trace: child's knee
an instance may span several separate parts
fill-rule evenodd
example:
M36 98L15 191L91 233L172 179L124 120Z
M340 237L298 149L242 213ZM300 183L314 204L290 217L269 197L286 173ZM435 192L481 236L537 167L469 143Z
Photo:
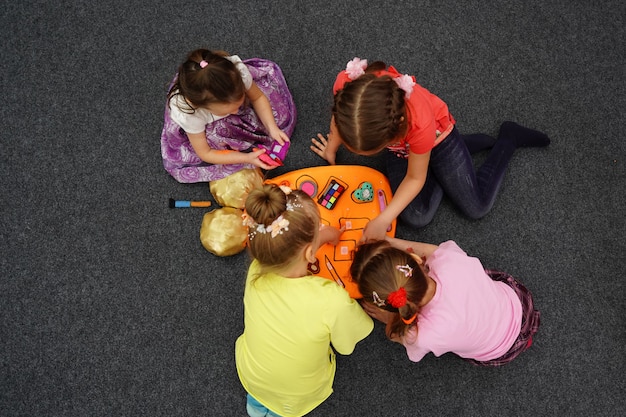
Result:
M424 227L430 223L434 217L434 213L427 213L425 214L421 213L417 213L410 211L406 210L400 214L399 218L403 223L412 228L418 229Z

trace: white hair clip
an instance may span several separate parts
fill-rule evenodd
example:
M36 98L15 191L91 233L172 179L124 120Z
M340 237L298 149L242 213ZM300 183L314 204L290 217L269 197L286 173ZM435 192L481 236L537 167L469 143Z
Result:
M265 228L265 231L271 233L272 238L276 237L278 234L282 234L284 229L284 231L290 230L288 228L289 224L289 220L286 219L281 215L273 221L270 225Z
M296 208L300 208L304 207L300 203L296 202L295 203L287 202L286 205L286 210L291 212L295 211Z
M256 223L253 218L244 212L242 215L242 224L248 227L249 229L248 233L251 240L258 233L264 234L266 233L270 233L272 238L276 237L278 234L282 234L284 230L285 231L289 230L289 220L286 219L281 215L273 221L270 225L266 226L265 225Z
M285 195L289 195L292 191L292 190L289 186L285 185L279 185L279 187L283 192Z
M407 264L408 265L397 265L396 268L398 270L401 272L408 278L412 276L413 269Z
M379 307L383 307L386 304L384 300L381 299L378 294L374 291L372 293L373 302Z

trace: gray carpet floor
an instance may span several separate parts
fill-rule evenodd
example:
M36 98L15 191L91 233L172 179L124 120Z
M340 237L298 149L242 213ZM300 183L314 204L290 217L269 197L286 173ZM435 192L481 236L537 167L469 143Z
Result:
M163 170L159 146L167 84L188 51L200 47L225 50L245 58L260 57L273 60L282 67L299 111L288 163L273 174L325 163L308 149L311 136L328 130L334 76L355 56L392 64L447 101L461 132L496 133L501 121L510 120L549 133L553 143L546 149L521 149L515 154L493 211L478 222L465 218L445 199L432 223L419 231L399 226L399 237L436 243L452 239L487 265L511 272L533 292L543 321L532 348L510 364L493 370L475 367L450 354L410 363L401 346L386 341L381 325L348 356L339 358L334 394L310 416L626 416L626 315L624 298L626 185L624 2L618 1L366 1L249 2L240 0L183 2L121 0L96 2L24 0L4 3L0 16L2 85L0 263L0 415L9 416L245 416L245 396L234 367L234 342L243 329L242 297L248 254L217 258L200 246L199 231L205 209L170 210L167 199L211 199L207 184L179 184ZM342 150L337 162L384 168L381 160L354 156Z

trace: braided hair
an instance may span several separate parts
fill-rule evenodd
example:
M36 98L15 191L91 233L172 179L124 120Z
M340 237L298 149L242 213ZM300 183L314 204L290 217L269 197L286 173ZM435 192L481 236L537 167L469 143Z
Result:
M405 91L401 89L391 76L387 75L378 76L373 73L386 69L386 64L380 61L369 64L364 74L352 81L348 82L335 95L332 113L339 134L344 144L351 150L355 152L375 153L381 150L386 146L404 136L408 129L407 116L407 108L405 102Z

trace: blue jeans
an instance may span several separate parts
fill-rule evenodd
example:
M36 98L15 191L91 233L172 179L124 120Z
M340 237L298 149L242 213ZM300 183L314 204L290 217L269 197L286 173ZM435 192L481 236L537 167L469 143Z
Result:
M247 396L247 402L246 406L248 415L251 417L280 417L279 415L274 413L268 409L248 393Z
M482 134L462 136L455 127L449 135L437 146L432 150L426 182L420 193L416 197L402 212L399 217L402 221L415 228L423 227L431 221L445 193L465 215L475 220L486 215L492 207L503 180L509 162L516 148L514 140L504 137L497 140ZM387 160L387 175L394 194L404 178L408 167L408 161L388 151ZM487 143L494 143L490 153L478 171L474 169L471 153L487 148Z

